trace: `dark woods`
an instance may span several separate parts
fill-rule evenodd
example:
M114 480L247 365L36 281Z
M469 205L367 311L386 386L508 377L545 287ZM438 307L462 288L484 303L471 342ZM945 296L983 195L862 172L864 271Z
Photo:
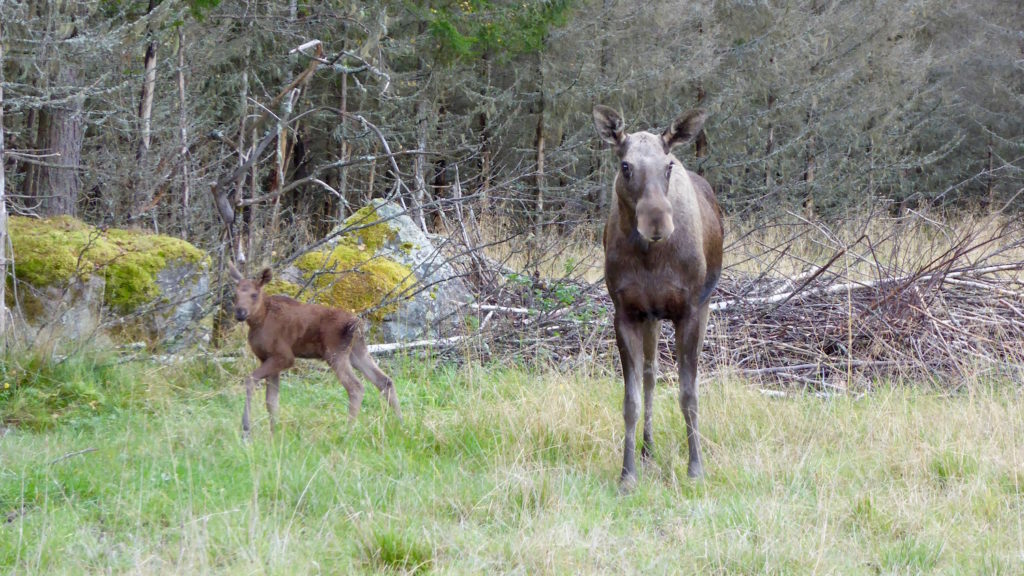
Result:
M6 189L13 213L41 215L75 214L95 224L156 229L210 248L222 242L226 224L242 250L257 260L292 252L317 239L370 197L400 197L427 228L438 229L458 218L455 203L467 204L481 217L508 217L522 223L559 224L557 231L599 225L609 201L604 183L614 166L591 137L589 111L597 100L630 111L657 130L683 110L700 105L712 114L712 126L691 150L679 151L694 171L714 182L726 212L738 219L773 217L790 212L813 218L837 218L866 203L884 205L894 215L908 209L1019 209L1023 177L1024 115L1020 114L1023 15L1015 1L989 0L956 6L937 0L917 4L811 1L783 6L760 2L670 2L647 6L610 0L539 2L524 11L514 2L482 2L471 11L451 2L406 2L402 0L301 5L286 2L94 3L7 2L2 6Z

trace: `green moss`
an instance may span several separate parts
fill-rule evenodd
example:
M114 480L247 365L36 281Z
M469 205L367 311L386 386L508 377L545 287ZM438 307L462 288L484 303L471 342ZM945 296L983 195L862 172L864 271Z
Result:
M298 259L295 264L307 279L313 278L314 300L321 304L348 309L357 312L365 311L385 300L399 296L413 286L415 280L409 268L392 260L382 257L374 257L371 251L363 247L342 243L332 249L309 253ZM396 302L375 311L373 317L377 320L398 308Z
M265 286L263 290L265 294L274 295L285 295L294 298L298 298L301 287L298 285L278 278L274 278Z
M381 247L394 241L398 237L395 229L386 222L373 224L381 219L374 204L370 204L357 211L344 222L344 228L356 228L339 240L335 247L307 253L294 262L305 282L312 282L307 288L276 277L264 290L269 294L283 294L319 304L347 309L358 313L366 311L390 299L390 304L376 308L369 317L378 322L398 308L398 300L415 285L415 278L410 268L389 258L377 254ZM412 247L406 243L400 247L407 251Z
M359 228L346 236L346 241L353 244L358 243L366 247L369 251L374 252L381 246L394 240L397 234L394 229L385 222L372 224L381 220L375 205L371 203L357 211L344 221L344 227Z
M106 282L104 304L122 313L128 312L158 296L156 274L174 261L197 263L207 258L204 253L185 241L172 237L120 229L101 230L67 216L44 219L36 219L12 216L8 222L18 278L37 288L65 285L75 277L86 280L93 274L101 274Z

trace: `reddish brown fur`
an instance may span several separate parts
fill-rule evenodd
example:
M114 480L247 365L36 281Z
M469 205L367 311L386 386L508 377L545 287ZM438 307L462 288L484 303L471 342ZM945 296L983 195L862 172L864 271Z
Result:
M265 296L261 289L271 280L271 271L265 268L256 279L246 279L233 266L229 269L236 282L235 317L249 325L248 343L261 364L246 380L246 401L243 416L243 432L248 435L250 428L249 418L252 393L256 383L263 378L267 380L266 403L273 429L278 408L279 374L294 364L295 358L322 359L330 365L347 392L349 400L349 415L353 420L359 412L363 395L363 386L352 370L353 366L367 377L385 396L401 420L401 413L394 384L379 368L368 353L359 318L344 310L303 303L282 295Z
M652 404L657 365L657 343L661 319L674 323L680 386L679 402L686 420L689 457L688 472L693 478L703 475L697 421L697 362L708 318L709 297L719 277L722 263L723 217L710 185L702 177L686 170L671 153L671 147L694 139L703 127L704 113L698 110L682 115L661 135L644 132L626 134L619 112L601 105L594 108L595 125L601 138L612 144L621 164L614 186L614 198L604 234L606 284L615 308L614 322L625 382L624 418L626 429L621 485L628 490L635 481L635 429L639 414L639 382L642 378L644 397L644 423L641 456L646 462L652 459Z

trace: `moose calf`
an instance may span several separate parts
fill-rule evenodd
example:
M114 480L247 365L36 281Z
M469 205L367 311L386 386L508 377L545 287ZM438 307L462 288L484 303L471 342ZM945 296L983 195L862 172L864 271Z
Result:
M243 432L247 438L250 430L250 410L252 394L257 381L266 378L266 405L270 418L272 432L275 426L278 407L279 374L293 365L296 357L322 359L329 364L346 390L349 401L349 417L354 420L360 409L364 392L364 386L351 370L354 365L382 392L401 422L401 412L393 381L381 371L369 354L363 335L360 319L344 310L303 303L282 295L265 296L261 290L272 278L271 269L265 269L254 279L244 278L235 267L228 264L231 276L237 283L235 298L235 316L238 321L244 321L249 325L248 343L262 364L246 379L246 398L242 421Z

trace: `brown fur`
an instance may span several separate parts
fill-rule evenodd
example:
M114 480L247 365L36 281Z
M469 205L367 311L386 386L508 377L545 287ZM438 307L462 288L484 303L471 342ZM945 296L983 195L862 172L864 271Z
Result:
M236 319L249 325L248 343L261 364L246 380L246 400L242 424L244 433L248 437L251 399L256 382L267 379L266 404L273 430L278 408L279 374L294 364L295 358L322 359L329 364L346 390L349 398L349 417L355 419L360 409L363 395L363 385L352 371L353 366L365 375L385 396L401 421L401 413L394 384L378 367L367 350L360 321L356 316L344 310L303 303L282 295L265 296L261 289L271 280L271 271L265 268L256 279L244 279L234 267L230 266L232 278L236 281L235 310Z
M692 140L703 129L704 113L698 110L679 116L661 136L644 131L626 135L620 114L611 108L597 105L594 110L595 125L601 138L612 144L621 164L614 185L614 199L604 233L606 285L615 307L614 323L625 383L624 417L626 433L620 486L628 490L635 482L635 430L639 414L639 381L643 381L644 417L642 460L652 459L652 405L657 366L657 344L660 320L671 321L675 328L680 388L679 399L686 423L689 455L688 474L696 478L703 474L697 420L697 363L707 323L709 298L720 275L722 260L723 226L722 215L710 185L702 177L685 169L671 153L672 146Z

